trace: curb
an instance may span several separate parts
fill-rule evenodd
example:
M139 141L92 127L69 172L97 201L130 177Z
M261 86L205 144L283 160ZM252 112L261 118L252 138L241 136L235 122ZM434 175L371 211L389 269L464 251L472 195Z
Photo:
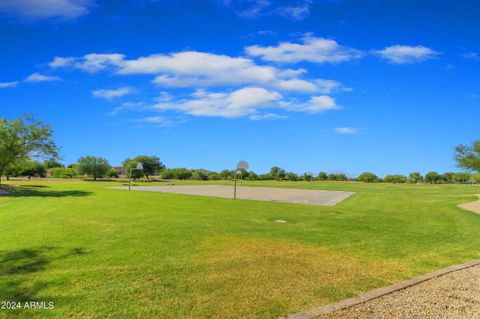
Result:
M431 272L427 274L418 276L411 279L402 281L389 286L378 288L362 294L356 297L345 299L338 302L314 308L306 311L293 314L286 317L280 317L277 319L312 319L322 315L328 314L333 312L351 307L392 293L435 278L450 273L469 268L480 265L480 260L475 260L459 265L455 265L442 269Z

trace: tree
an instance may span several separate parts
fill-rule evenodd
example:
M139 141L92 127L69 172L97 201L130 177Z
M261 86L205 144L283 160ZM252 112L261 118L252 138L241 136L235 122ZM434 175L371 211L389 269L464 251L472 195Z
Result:
M79 175L85 175L92 176L95 182L97 178L103 177L110 171L111 167L106 159L98 157L90 156L85 156L87 157L82 157L78 159L78 163L77 168Z
M115 168L111 168L107 173L106 175L111 178L119 178L119 173Z
M340 173L338 174L336 174L336 180L339 181L348 181L348 176L346 174Z
M335 174L328 174L327 180L328 179L330 181L336 181L337 179L337 175Z
M286 174L286 171L283 169L277 166L273 166L270 171L270 175L274 177L273 178L277 180L281 180L285 178Z
M29 115L26 115L14 120L8 120L4 118L0 118L0 186L2 177L8 167L17 163L35 158L39 158L49 156L58 157L58 149L52 139L53 131L50 125L47 125Z
M218 174L222 177L221 178L225 180L233 178L234 172L234 171L229 170L225 169L223 170Z
M36 162L27 162L22 168L20 172L20 176L27 176L29 180L33 177L46 177L47 170L43 164Z
M324 181L328 179L328 176L326 172L320 172L319 171L318 178L320 181Z
M49 170L49 175L55 178L63 178L67 179L68 178L70 179L76 177L77 174L76 173L75 169L71 168L68 168L56 167Z
M406 183L407 179L405 176L396 174L397 175L386 175L384 179L385 182L390 183Z
M470 146L462 145L463 144L458 145L455 149L455 155L454 157L457 162L457 166L466 170L480 172L480 140L478 140L473 142Z
M435 184L440 180L441 176L436 172L432 171L433 172L428 172L425 176L425 182L433 184Z
M472 175L472 178L475 182L480 183L480 173L479 173Z
M125 169L127 176L132 172L132 177L137 178L142 177L144 174L148 181L150 176L155 175L161 171L165 169L165 165L160 161L160 159L156 156L139 155L132 159L128 159L128 158L123 161L123 165ZM142 163L143 167L143 171L135 170L138 164L138 163Z
M455 173L453 177L453 181L457 182L458 183L465 183L470 180L471 176L471 174L467 173Z
M455 173L451 172L446 172L441 176L441 180L442 179L447 182L449 183L453 183L454 181L454 177Z
M170 172L174 179L185 180L186 180L192 177L193 173L189 170L185 168L178 168L174 169L171 169Z
M47 170L49 169L61 167L62 167L63 169L64 165L60 163L54 158L50 158L44 162L45 167Z
M251 171L250 171L247 179L250 180L257 180L258 176L255 172Z
M293 173L294 172L290 172L285 175L286 180L291 181L297 181L298 179L298 178L297 174ZM305 179L305 175L304 177L304 180L311 180L309 179Z
M419 173L421 172L413 172L409 174L409 181L412 183L416 183L424 181L423 180L423 176Z
M370 172L363 172L358 178L358 180L362 181L366 183L371 183L376 182L379 180L377 176L374 174Z

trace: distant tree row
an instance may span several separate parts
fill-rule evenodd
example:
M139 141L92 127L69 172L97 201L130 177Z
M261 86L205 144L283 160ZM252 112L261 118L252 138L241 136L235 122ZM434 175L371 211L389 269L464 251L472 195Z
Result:
M112 167L106 159L100 157L88 156L79 158L76 164L65 166L58 162L58 148L52 139L53 132L52 127L34 119L31 115L26 115L17 119L11 120L0 118L0 184L3 176L49 177L62 178L90 177L94 180L105 177L112 178L124 176L136 179L145 177L148 181L153 175L164 179L195 180L225 180L234 178L235 170L225 170L216 172L200 169L191 170L186 168L166 168L157 156L140 155L132 159L128 158L124 160L122 167ZM321 172L314 176L310 173L298 174L287 171L277 166L272 167L268 173L258 174L252 171L241 170L236 172L239 178L249 180L269 180L308 181L312 180L325 181L342 181L351 180L369 183L379 182L398 183L455 183L480 182L480 139L469 145L458 145L455 149L454 157L459 167L470 172L449 172L441 174L433 171L422 176L419 172L413 172L407 176L401 175L388 175L381 178L370 172L365 172L353 179L342 173L337 174ZM142 163L143 169L137 169L138 163Z
M99 178L117 178L122 176L137 179L145 177L148 181L153 175L162 179L189 180L230 180L234 178L235 170L223 170L218 172L201 169L173 168L166 168L157 156L140 155L134 158L124 160L122 167L112 167L105 158L90 156L80 157L76 164L71 164L65 167L54 159L50 159L42 163L33 161L24 161L8 168L5 175L9 177L25 176L29 178L34 177L73 178L89 177L95 180ZM432 184L480 182L480 173L474 174L462 172L458 173L448 172L441 174L434 172L429 172L424 176L418 172L412 172L407 176L398 174L387 175L382 178L370 172L365 172L354 178L350 178L345 174L320 172L315 177L308 173L298 174L286 171L278 166L273 166L268 174L258 174L252 171L241 170L237 171L237 178L247 180L307 181L358 181L368 183L384 182L389 183L428 183ZM136 169L138 163L142 163L143 170Z

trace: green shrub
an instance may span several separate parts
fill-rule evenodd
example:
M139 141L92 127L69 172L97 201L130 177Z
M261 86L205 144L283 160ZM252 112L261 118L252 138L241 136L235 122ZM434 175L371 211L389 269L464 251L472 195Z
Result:
M113 168L107 173L107 177L114 178L119 178L119 174L118 171Z
M56 167L49 170L49 174L51 177L58 178L75 178L77 175L74 169L70 168L68 168Z

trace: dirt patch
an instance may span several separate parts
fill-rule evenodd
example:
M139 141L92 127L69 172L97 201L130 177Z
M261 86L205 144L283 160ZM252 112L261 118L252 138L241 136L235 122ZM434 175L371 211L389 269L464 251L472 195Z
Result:
M391 262L377 262L365 260L323 247L317 247L282 241L259 239L234 238L225 236L216 236L199 243L198 251L191 262L195 271L193 276L188 279L188 287L199 292L193 294L196 301L193 312L201 317L224 318L225 314L231 314L230 318L262 318L275 317L271 314L283 315L325 302L354 295L377 286L384 285L386 280L395 280L402 265Z
M466 210L472 211L472 212L480 214L480 200L472 202L464 203L463 203L457 206L459 207ZM480 199L480 194L478 195L477 195Z

